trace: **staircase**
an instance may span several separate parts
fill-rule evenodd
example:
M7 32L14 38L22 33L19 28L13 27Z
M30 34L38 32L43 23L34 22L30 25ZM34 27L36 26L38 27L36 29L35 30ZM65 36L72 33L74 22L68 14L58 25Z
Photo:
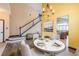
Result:
M24 26L19 27L19 35L20 37L25 36L28 32L28 31L41 22L41 16L43 15L39 14L36 18L26 24L22 25ZM36 28L32 29L35 30L35 29ZM32 31L32 30L31 29L31 31Z

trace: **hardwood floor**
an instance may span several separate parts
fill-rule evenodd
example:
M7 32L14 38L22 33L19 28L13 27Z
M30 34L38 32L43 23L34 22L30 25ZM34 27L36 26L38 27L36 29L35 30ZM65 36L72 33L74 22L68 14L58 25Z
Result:
M5 49L6 45L6 44L7 43L0 43L0 57Z
M18 45L16 44L10 44L8 43L5 48L4 52L3 52L2 56L21 56L20 52L18 48Z

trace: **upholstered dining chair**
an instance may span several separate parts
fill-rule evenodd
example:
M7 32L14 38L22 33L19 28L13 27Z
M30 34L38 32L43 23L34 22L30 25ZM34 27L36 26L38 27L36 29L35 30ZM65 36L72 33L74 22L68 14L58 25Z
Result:
M58 39L60 39L60 35L56 34L55 33L52 37L52 39L60 40Z
M30 49L30 47L26 44L24 40L22 41L20 47L21 45L21 52L22 56L31 56L32 55Z

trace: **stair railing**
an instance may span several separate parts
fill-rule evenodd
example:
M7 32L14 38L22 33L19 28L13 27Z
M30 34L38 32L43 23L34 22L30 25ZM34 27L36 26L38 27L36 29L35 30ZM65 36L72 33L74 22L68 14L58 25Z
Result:
M41 21L41 16L43 15L39 14L36 18L29 22L20 27L19 28L19 32L20 36L21 36L31 28L35 25Z

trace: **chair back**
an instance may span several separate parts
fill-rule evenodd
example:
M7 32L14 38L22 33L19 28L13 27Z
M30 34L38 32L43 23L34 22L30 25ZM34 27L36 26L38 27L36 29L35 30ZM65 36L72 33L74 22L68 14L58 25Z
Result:
M32 55L31 50L28 44L26 44L24 40L21 42L21 52L22 56L31 56Z

